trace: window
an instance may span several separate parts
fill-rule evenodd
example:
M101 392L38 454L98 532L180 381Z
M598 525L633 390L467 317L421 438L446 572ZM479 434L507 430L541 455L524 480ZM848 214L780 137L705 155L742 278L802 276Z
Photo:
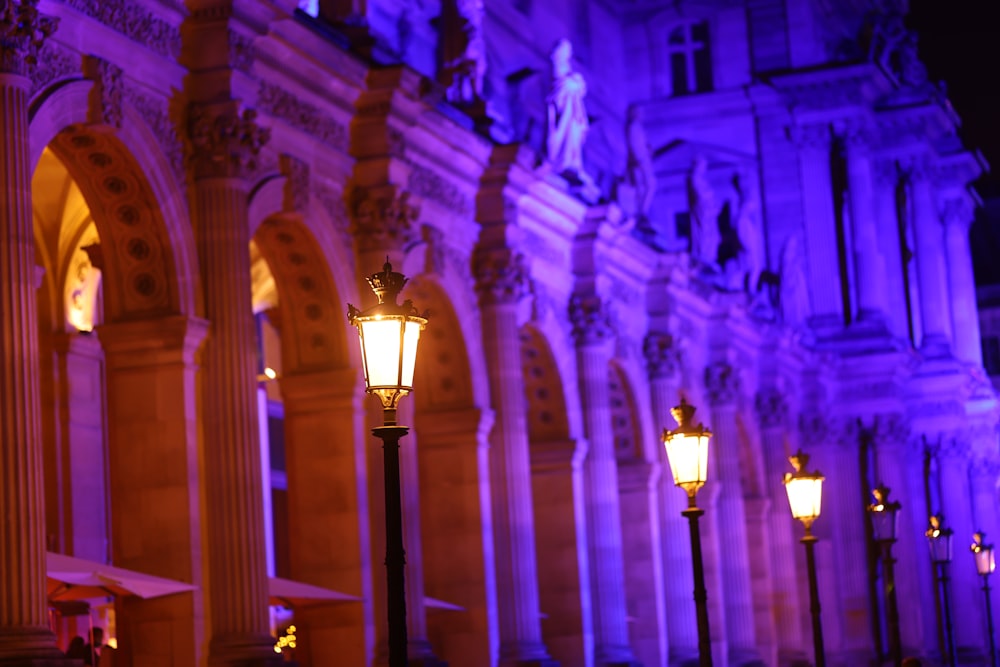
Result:
M712 90L711 55L707 22L685 24L675 27L668 36L667 51L670 65L672 94L679 95Z

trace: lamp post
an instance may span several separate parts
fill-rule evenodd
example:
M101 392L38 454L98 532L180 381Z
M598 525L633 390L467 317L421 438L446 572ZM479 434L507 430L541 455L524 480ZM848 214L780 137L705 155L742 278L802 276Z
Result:
M928 542L934 572L936 592L940 591L942 608L938 618L939 628L939 639L940 649L948 667L956 667L957 664L950 609L948 567L952 559L952 542L953 530L943 527L943 519L940 514L929 517L930 526L925 534ZM943 618L943 632L940 624Z
M349 303L348 316L350 323L358 328L367 393L378 395L383 408L383 425L372 429L372 434L383 441L385 502L388 637L389 667L405 667L407 663L406 606L405 597L405 554L403 540L400 486L399 441L409 429L396 423L397 401L411 391L418 339L428 320L418 314L410 300L397 304L397 298L407 280L401 273L393 272L391 265L387 260L382 272L369 275L366 279L378 298L378 304L362 312Z
M980 531L974 534L974 541L970 548L974 556L978 574L983 578L983 588L986 606L987 625L990 650L990 667L997 667L997 655L995 643L995 634L992 613L992 607L990 594L989 579L996 567L993 544L984 544L984 533Z
M800 450L794 455L788 458L795 471L784 475L784 482L793 518L800 520L804 527L804 535L800 541L805 545L809 584L810 606L814 651L815 667L825 667L825 655L823 641L821 617L814 548L818 538L811 533L811 526L821 513L822 485L825 478L817 471L811 472L807 470L809 456Z
M890 488L880 485L872 491L874 502L867 507L871 522L873 537L879 546L882 558L883 567L890 654L895 667L901 667L902 656L897 599L894 578L894 567L895 561L892 555L892 547L897 539L898 514L901 506L898 501L889 501Z
M662 439L676 486L683 488L688 496L688 506L682 513L689 521L694 580L694 596L696 607L699 653L699 667L712 667L710 633L699 524L699 519L705 512L696 506L696 494L707 480L708 446L712 433L701 424L694 425L693 419L696 409L682 397L680 404L671 409L671 414L679 426L672 430L663 429Z

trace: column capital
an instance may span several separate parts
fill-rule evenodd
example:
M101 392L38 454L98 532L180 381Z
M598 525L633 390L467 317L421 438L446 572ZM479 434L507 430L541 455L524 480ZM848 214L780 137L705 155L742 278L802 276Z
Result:
M663 379L675 377L680 366L680 356L674 338L671 334L663 332L651 332L646 335L643 347L643 352L646 360L648 373L651 379Z
M798 426L800 441L804 447L808 448L825 442L832 433L832 425L826 414L818 409L814 409L799 414L798 421Z
M477 291L481 305L515 304L528 292L528 276L527 261L523 254L508 247L498 247L492 248L478 247L475 252L473 260L473 269Z
M735 402L741 389L741 381L738 370L733 365L726 361L718 361L710 364L705 368L704 381L710 403L716 406L728 405Z
M196 353L208 334L209 325L205 320L181 315L159 318L102 324L95 329L110 367L141 367L174 361L179 351L185 363L194 363Z
M987 489L993 490L1000 475L1000 461L994 456L981 456L975 458L971 464L970 469L970 476L973 484L980 485Z
M802 150L828 150L831 139L831 133L829 125L825 123L813 123L811 124L798 124L787 126L786 133L790 141Z
M410 193L394 185L385 185L374 187L356 187L351 191L349 208L352 221L350 232L357 240L360 251L365 252L380 250L401 249L416 239L417 231L416 223L420 209L410 201Z
M788 403L783 392L774 387L769 387L758 391L755 401L755 406L762 429L771 429L785 426L788 420Z
M878 414L870 427L861 427L876 448L883 448L905 445L909 439L910 433L910 426L904 415L897 413Z
M59 19L42 14L37 10L38 0L7 0L0 12L0 73L14 74L27 77L32 69L37 63L37 56L46 39L54 33L58 26Z
M949 196L942 199L940 206L940 215L942 223L947 227L955 226L967 231L973 222L974 214L974 207L967 194L962 193L957 195Z
M879 159L874 161L873 166L873 172L876 185L882 188L888 188L893 187L898 183L900 176L900 172L896 161L891 159Z
M237 101L230 100L222 103L208 104L195 103L190 105L188 115L188 160L196 180L208 178L243 178L256 168L256 159L262 147L270 138L270 129L258 125L256 110L248 108L241 109Z
M595 294L576 294L571 297L569 305L569 314L572 325L572 334L577 346L588 346L602 343L613 338L613 329L606 304L602 298Z
M842 142L849 152L867 151L871 147L874 138L871 124L864 120L859 118L855 118L844 122L838 129L838 135Z

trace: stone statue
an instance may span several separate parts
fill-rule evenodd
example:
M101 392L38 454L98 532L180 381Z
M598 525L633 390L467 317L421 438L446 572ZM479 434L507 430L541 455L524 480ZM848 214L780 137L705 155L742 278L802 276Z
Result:
M465 106L474 104L482 100L484 79L486 70L486 51L482 28L483 10L483 0L443 0L441 17L443 76L447 89L446 98L454 104Z
M551 53L553 80L552 90L547 98L547 135L546 139L547 157L554 167L556 172L578 182L590 182L583 169L582 158L583 145L589 128L589 122L584 100L587 91L586 82L580 73L574 71L572 67L572 45L567 39L561 39Z
M635 215L638 220L647 220L652 203L656 193L656 178L649 145L646 136L643 124L643 112L641 107L634 105L629 108L626 129L626 142L628 151L627 164L627 173L628 179L635 192Z
M687 178L691 233L691 246L690 251L693 257L709 265L716 266L720 236L718 220L720 208L708 179L708 160L702 155L698 155L694 160Z
M763 240L759 223L759 204L756 188L751 175L748 171L742 171L734 176L733 183L738 196L737 213L735 223L736 230L742 249L742 261L746 277L746 288L751 293L756 292L758 280L765 261L764 254Z
M780 270L779 304L783 322L791 326L804 325L810 313L808 285L806 281L805 264L805 255L802 240L799 234L794 234L785 241L780 257Z

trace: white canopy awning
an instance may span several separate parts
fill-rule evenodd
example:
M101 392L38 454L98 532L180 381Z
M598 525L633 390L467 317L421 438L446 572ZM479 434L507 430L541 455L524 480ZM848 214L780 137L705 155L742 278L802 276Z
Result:
M47 552L47 591L49 600L78 600L114 596L137 596L141 598L152 598L195 590L196 586L186 583L57 553Z

